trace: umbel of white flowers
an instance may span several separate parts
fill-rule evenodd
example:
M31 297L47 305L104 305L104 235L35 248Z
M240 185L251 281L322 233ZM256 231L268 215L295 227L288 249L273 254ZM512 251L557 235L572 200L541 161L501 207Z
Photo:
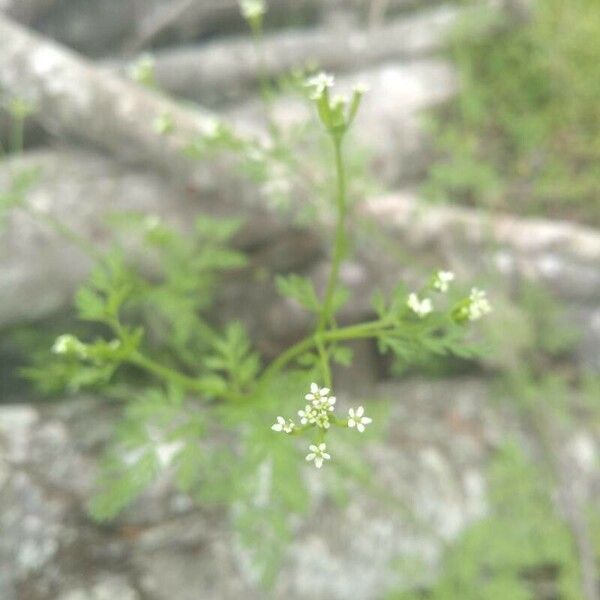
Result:
M335 80L333 76L325 72L321 72L314 76L307 79L305 85L309 92L309 97L315 103L320 120L330 134L339 140L352 124L357 113L363 96L368 90L367 86L361 84L354 86L352 93L349 97L342 95L330 96L330 90L334 87Z
M486 292L477 288L472 288L468 297L459 304L454 311L454 315L457 321L475 321L490 313L492 310L489 300L487 299ZM433 312L434 308L432 299L428 297L422 297L421 293L412 292L409 295L406 303L408 307L415 315L421 319ZM451 282L456 278L453 272L440 270L435 274L430 282L428 289L435 292L444 293L448 292Z
M288 434L297 434L310 429L317 429L322 437L332 424L346 428L354 428L361 433L365 431L365 427L372 422L372 419L364 415L364 409L361 405L357 409L349 408L348 419L338 419L333 416L337 397L330 395L330 388L320 388L317 383L312 383L309 392L304 396L307 403L303 409L297 412L300 419L300 425L296 425L291 419L286 419L282 416L278 416L275 423L271 427L272 431ZM330 460L330 456L326 451L326 444L320 441L316 444L311 444L306 460L314 463L317 468L321 468L325 460Z
M239 4L242 15L247 21L253 21L262 18L266 12L266 5L264 0L240 0Z

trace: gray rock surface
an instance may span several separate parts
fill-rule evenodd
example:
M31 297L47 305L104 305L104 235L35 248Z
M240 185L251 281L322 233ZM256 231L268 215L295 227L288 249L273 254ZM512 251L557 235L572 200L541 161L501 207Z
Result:
M0 530L0 588L2 600L231 600L243 597L257 600L267 596L256 584L246 555L222 510L195 507L186 497L174 492L167 479L159 482L114 522L100 526L90 520L84 507L93 487L99 453L117 416L116 410L90 397L42 406L4 406L0 408ZM311 512L297 527L296 536L286 554L283 568L272 597L290 600L374 600L392 586L412 584L410 574L393 566L399 560L418 559L428 566L427 574L434 573L444 541L453 540L469 523L486 513L485 467L493 448L512 436L528 442L508 407L490 403L490 387L484 380L458 379L431 383L415 380L379 385L377 395L391 400L390 427L384 440L367 447L379 491L368 491L357 482L348 504L339 508L328 499L319 473L305 470L313 498ZM583 478L598 479L598 473L590 466L598 456L598 438L583 429L569 443L569 453Z

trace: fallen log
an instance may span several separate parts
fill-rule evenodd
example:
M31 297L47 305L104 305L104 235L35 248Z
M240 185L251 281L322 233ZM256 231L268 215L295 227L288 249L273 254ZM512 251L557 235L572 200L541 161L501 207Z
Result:
M49 12L56 4L57 0L0 0L0 12L18 20L23 23L27 24L31 24L35 22L41 17Z
M181 43L202 39L210 34L246 31L247 27L240 15L238 0L180 0L171 3L161 2L155 8L138 19L130 40L124 45L127 52L136 52L155 44L162 39L166 39ZM269 0L266 22L269 28L291 22L309 25L323 22L332 9L350 11L355 15L355 20L364 22L366 17L371 17L361 4L351 0ZM417 9L432 4L436 4L440 0L387 0L384 14L392 15Z
M213 161L210 165L184 159L184 150L193 139L215 130L215 116L208 111L184 107L166 97L124 80L116 75L104 72L72 52L29 31L7 18L0 16L0 85L9 95L26 97L36 105L36 118L51 132L81 140L105 150L131 164L143 164L153 167L185 185L189 185L204 193L214 189L213 183L219 180L221 170L219 163L229 174L228 181L231 182L231 160ZM161 135L154 126L154 121L167 113L173 125L173 133L168 136ZM243 197L243 190L235 190Z
M215 115L207 111L184 107L163 96L96 68L71 52L26 31L7 20L0 17L0 84L14 95L22 95L33 100L37 107L38 118L50 131L75 138L104 149L127 162L148 165L203 194L218 192L219 197L235 196L242 202L255 203L257 191L234 175L231 157L200 163L184 158L183 153L190 141L214 129ZM367 106L356 129L357 139L369 140L376 152L375 166L385 182L395 183L405 168L414 173L418 168L409 168L412 162L422 167L428 151L418 121L418 111L450 97L455 88L452 73L446 63L423 61L401 67L384 67L365 78L379 91L371 93L372 112ZM173 121L174 133L168 136L159 135L153 125L154 120L167 113ZM263 130L256 127L254 113L237 121L238 130L258 134ZM389 174L383 164L391 165ZM405 150L398 154L400 144Z
M388 60L398 61L426 56L438 51L445 45L447 37L459 18L467 13L465 9L445 5L396 20L374 30L322 28L303 30L291 30L270 34L264 38L261 53L264 59L258 60L255 44L247 35L195 46L164 50L155 54L155 76L160 87L177 96L191 99L208 105L221 106L224 100L239 100L249 89L256 87L261 68L267 77L273 79L283 76L296 68L313 65L338 73L360 69Z

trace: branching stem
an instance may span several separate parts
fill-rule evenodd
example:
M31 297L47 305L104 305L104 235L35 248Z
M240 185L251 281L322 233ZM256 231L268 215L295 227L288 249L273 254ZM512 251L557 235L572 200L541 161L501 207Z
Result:
M345 168L344 167L342 149L342 137L337 135L333 136L336 171L336 184L337 188L336 195L337 218L332 263L331 270L326 290L323 307L317 327L317 331L323 331L332 320L333 304L338 283L340 267L346 251L346 216L347 212Z

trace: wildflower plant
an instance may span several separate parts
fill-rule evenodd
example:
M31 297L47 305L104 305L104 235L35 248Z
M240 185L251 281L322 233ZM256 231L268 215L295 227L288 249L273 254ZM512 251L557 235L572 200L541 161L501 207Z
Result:
M309 504L303 474L309 466L324 470L344 463L344 452L337 452L340 433L353 445L374 422L363 406L339 410L331 363L352 364L351 341L373 339L382 353L391 353L404 362L422 353L471 355L472 350L464 343L469 324L492 310L483 292L474 288L466 298L453 299L453 273L438 270L421 288L408 292L400 285L390 294L374 292L372 320L341 326L337 315L351 295L340 283L340 270L349 253L349 186L345 144L367 88L356 86L348 96L336 94L332 75L321 73L307 78L304 89L329 144L333 194L331 210L335 217L328 282L323 290L317 290L311 280L295 274L277 276L274 282L279 293L312 314L313 326L307 335L265 365L241 322L233 322L217 327L213 319L219 283L227 274L246 268L248 260L229 244L242 222L198 216L192 233L184 237L154 216L124 215L112 222L116 230L136 238L152 258L155 270L151 277L130 264L118 246L100 258L88 282L76 293L75 306L79 319L90 325L87 337L63 334L54 342L50 360L26 372L45 391L93 389L124 403L124 416L107 451L98 494L91 503L91 513L100 519L112 518L139 495L161 472L171 473L179 489L201 502L229 505L240 537L264 582L273 579L283 543L292 536L291 516L306 511ZM274 129L271 147L238 136L226 123L216 123L214 130L189 145L188 155L205 158L206 147L238 153L246 160L251 152L266 169L279 162L282 138ZM257 31L262 27L263 3L247 1L242 4L243 15ZM161 115L153 125L160 135L170 135L173 125L168 115ZM145 83L154 83L150 61L143 62L137 77Z

